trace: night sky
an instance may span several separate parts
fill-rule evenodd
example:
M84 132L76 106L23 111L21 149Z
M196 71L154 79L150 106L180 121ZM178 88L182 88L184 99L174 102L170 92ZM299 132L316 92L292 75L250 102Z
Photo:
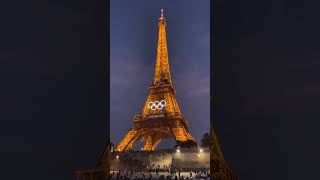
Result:
M156 53L158 38L158 19L160 16L160 9L163 8L167 24L167 38L170 68L173 84L177 93L177 100L181 110L189 124L189 129L193 135L196 141L200 143L200 139L205 132L209 132L210 118L210 40L210 5L209 0L205 0L200 3L193 0L166 1L160 0L153 1L147 0L137 2L129 0L124 1L112 0L110 4L110 64L111 72L110 76L111 96L110 108L111 116L110 120L111 130L111 141L117 145L133 124L133 115L140 114L149 93L148 88L153 81L156 58ZM173 139L164 141L158 148L169 148L176 144ZM140 149L139 144L135 147Z
M0 121L0 164L1 168L0 179L69 180L74 178L73 172L77 169L94 167L109 139L109 82L109 60L109 36L108 7L105 1L58 0L52 1L0 1ZM211 92L214 97L215 103L211 110L218 137L227 161L235 172L244 180L288 180L317 179L320 156L319 136L320 78L320 45L319 4L306 1L281 0L257 1L217 0L211 2L211 75ZM134 36L117 45L121 49L123 44L129 47L132 41L145 48L140 49L138 45L130 51L128 60L138 59L141 64L146 63L144 79L135 81L139 86L138 94L126 93L135 104L127 115L131 117L139 111L145 99L141 99L147 92L146 86L150 81L155 53L154 20L159 16L159 7L155 4L146 13L135 10L133 5L125 10L119 10L122 18L135 33L141 33L142 40ZM168 20L169 54L172 66L182 59L173 57L184 50L181 45L186 40L183 27L190 25L181 23L184 16L199 11L197 4L190 12L178 6L167 6L168 1L163 1L166 16ZM178 74L184 71L172 67L173 79L183 111L187 116L189 100L182 104L187 89L179 88ZM124 16L128 13L132 16L151 15L142 17L145 21L137 20L130 22ZM130 26L135 21L137 26ZM191 113L188 122L192 121ZM187 7L188 3L180 5ZM121 34L126 30L119 30Z

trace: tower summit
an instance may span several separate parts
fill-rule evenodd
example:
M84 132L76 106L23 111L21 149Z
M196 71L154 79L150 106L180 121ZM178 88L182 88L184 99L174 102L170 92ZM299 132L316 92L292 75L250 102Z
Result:
M161 9L161 15L160 19L164 19L163 13L163 9Z
M153 84L158 84L162 81L164 80L170 82L168 83L172 84L170 73L169 63L168 56L168 52L166 34L166 21L163 14L163 9L161 9L161 16L159 19L158 26L159 30L158 37L157 54L156 59L156 64L155 71L154 80Z

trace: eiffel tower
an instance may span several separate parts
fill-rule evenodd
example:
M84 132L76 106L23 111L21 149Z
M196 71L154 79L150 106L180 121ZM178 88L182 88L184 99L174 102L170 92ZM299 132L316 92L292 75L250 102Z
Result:
M143 151L151 151L156 149L156 148L163 139L170 138L174 138L179 146L192 147L197 146L197 145L188 129L188 125L179 108L176 98L176 92L173 86L170 74L167 45L166 32L166 21L163 13L163 9L161 9L161 16L158 21L158 26L159 30L156 63L153 83L149 88L149 95L146 101L143 109L141 113L133 117L133 125L132 127L116 147L115 151L124 151L132 149L138 140L141 139L144 144Z

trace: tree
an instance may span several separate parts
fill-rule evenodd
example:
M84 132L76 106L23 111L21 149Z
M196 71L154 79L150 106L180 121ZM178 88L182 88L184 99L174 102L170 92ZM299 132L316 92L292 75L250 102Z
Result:
M209 147L210 145L210 137L209 133L205 133L202 138L201 141L201 146L204 147Z

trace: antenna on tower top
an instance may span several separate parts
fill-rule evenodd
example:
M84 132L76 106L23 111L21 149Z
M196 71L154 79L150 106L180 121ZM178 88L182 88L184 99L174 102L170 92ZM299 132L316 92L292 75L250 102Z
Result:
M161 18L163 18L163 9L161 9Z

